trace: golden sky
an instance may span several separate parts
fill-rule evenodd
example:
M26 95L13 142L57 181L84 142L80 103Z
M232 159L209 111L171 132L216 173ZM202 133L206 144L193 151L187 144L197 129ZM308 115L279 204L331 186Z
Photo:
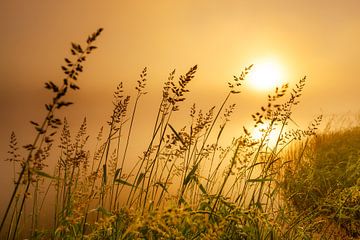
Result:
M286 81L293 84L305 75L309 78L302 101L295 115L299 122L307 123L318 114L344 113L349 111L356 112L360 111L360 0L331 1L327 0L284 0L280 1L258 0L251 1L233 0L181 0L177 1L163 0L142 1L130 0L104 1L76 0L51 1L39 0L27 1L14 0L0 2L0 26L1 32L0 43L0 109L1 157L6 152L11 129L17 133L22 144L31 139L27 133L32 131L28 120L40 120L44 114L43 105L49 97L42 87L45 81L58 81L62 79L60 66L69 54L70 41L82 43L90 33L101 27L105 29L97 44L99 48L85 64L85 72L79 79L81 90L71 98L77 103L66 111L74 126L78 126L82 117L87 116L91 129L98 129L104 124L111 111L112 92L121 80L128 89L132 89L143 67L147 66L149 74L148 89L150 93L145 96L146 100L140 111L147 114L155 114L150 107L158 103L162 84L169 72L176 68L178 74L183 73L197 63L199 67L197 76L191 86L192 90L188 100L189 105L195 102L206 109L221 102L227 91L227 81L241 72L243 68L264 58L277 59L284 70ZM245 85L243 94L231 100L237 103L238 109L233 122L250 120L250 114L256 111L266 99L267 92L256 91ZM146 125L148 118L138 120L139 130Z

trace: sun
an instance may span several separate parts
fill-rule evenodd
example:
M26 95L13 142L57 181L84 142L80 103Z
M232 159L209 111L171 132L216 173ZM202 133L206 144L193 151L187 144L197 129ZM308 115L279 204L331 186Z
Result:
M282 84L284 76L284 72L281 66L276 60L270 59L265 59L267 60L258 61L256 64L255 62L253 67L250 71L248 76L249 82L252 87L257 90L265 91L266 90L270 90Z
M280 133L280 128L276 126L272 126L272 127L270 130L269 127L270 123L269 122L265 122L265 123L253 128L251 132L251 136L253 140L258 141L265 140L265 144L269 147L274 147L276 144L278 140Z

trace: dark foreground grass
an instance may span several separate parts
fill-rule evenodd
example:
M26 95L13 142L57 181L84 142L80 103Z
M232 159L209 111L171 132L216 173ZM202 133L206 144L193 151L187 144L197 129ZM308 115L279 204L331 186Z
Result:
M161 98L152 127L152 136L144 141L149 144L137 161L128 157L128 146L142 140L132 136L138 109L146 93L147 69L143 70L135 85L136 95L134 99L124 93L123 82L119 84L114 94L112 115L97 137L98 144L96 149L87 149L86 119L73 138L66 118L62 121L56 117L58 110L72 104L65 99L69 90L78 90L77 79L83 69L83 63L91 52L96 48L93 44L102 31L101 28L88 38L85 46L71 44L72 59L66 58L63 68L65 76L60 85L49 81L44 87L53 93L53 98L45 105L47 113L42 123L33 122L36 134L33 142L23 147L28 153L24 156L20 155L15 134L11 134L9 158L17 172L14 188L1 220L0 235L2 239L30 238L35 239L311 239L319 233L317 221L320 210L318 205L312 206L312 201L301 201L301 193L308 185L304 182L297 186L299 176L305 175L304 180L311 176L303 170L308 161L303 158L310 147L298 148L294 151L299 157L293 160L287 150L296 142L311 143L321 119L320 115L305 129L291 128L292 112L298 104L306 82L304 77L292 89L286 84L278 88L269 96L265 105L252 115L254 126L260 129L262 136L257 140L245 127L235 134L231 144L223 145L222 135L236 108L234 102L252 66L245 68L243 72L228 82L229 89L220 104L204 111L193 105L187 118L191 124L179 129L174 127L173 120L190 91L189 86L196 75L197 65L183 75L178 76L173 70L164 84ZM355 174L337 195L329 195L326 201L341 195L345 199L333 204L334 219L349 225L340 213L355 200L353 180L357 178L355 169L351 171ZM60 144L60 152L55 169L49 171L45 168L57 131ZM45 225L41 220L41 213L47 207L43 204L49 198L55 205L51 210L53 219ZM323 187L318 194L314 187L309 194L327 195ZM337 183L324 181L318 184L332 185ZM351 209L351 223L357 213ZM310 165L314 171L323 167ZM124 171L124 166L131 166L129 171ZM270 144L270 136L276 142ZM315 212L308 211L310 206Z

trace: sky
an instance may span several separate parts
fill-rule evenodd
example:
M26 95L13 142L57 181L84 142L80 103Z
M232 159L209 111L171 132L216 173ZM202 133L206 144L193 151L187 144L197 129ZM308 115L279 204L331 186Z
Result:
M59 1L36 0L32 1L6 0L0 2L0 27L1 31L0 46L0 144L1 158L5 158L11 131L15 131L21 144L29 143L34 135L29 120L41 120L45 114L44 105L51 97L43 88L45 81L60 81L63 77L60 67L68 55L71 42L83 43L88 35L101 26L105 31L96 43L98 48L85 64L85 70L79 81L80 91L69 97L76 104L68 108L64 114L75 128L80 125L83 117L87 117L89 129L94 132L104 125L111 113L112 93L121 80L131 95L142 68L148 67L148 93L144 98L136 124L139 133L146 132L147 127L153 124L154 109L159 103L162 85L173 68L181 75L194 65L198 64L198 72L190 87L191 91L184 107L184 112L179 112L178 119L185 119L193 102L206 110L213 105L219 105L226 95L228 82L235 75L239 75L244 67L254 64L264 59L275 59L282 67L284 80L292 86L302 77L307 76L307 84L300 104L294 114L294 118L303 128L319 114L343 114L348 112L359 113L360 67L360 1L354 0L333 1L323 0L304 0L300 1L284 0L273 1L265 0L244 1L240 0L152 1L120 0L116 1L67 0ZM237 111L233 118L235 128L244 125L266 100L268 92L255 89L244 83L243 93L230 101L237 103ZM0 166L4 170L8 164L1 161ZM0 182L8 177L4 174Z

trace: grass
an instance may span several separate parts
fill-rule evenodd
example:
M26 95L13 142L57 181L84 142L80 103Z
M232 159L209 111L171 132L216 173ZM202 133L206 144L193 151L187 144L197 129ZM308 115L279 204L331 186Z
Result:
M11 135L8 161L14 165L14 188L1 221L0 236L4 239L30 238L35 239L310 239L319 233L317 219L329 216L346 229L352 229L353 223L357 224L358 205L357 186L354 182L357 178L359 159L357 150L350 154L345 143L344 153L352 155L351 162L342 163L349 171L342 175L333 175L333 169L328 169L322 177L317 173L324 170L320 154L330 154L329 150L315 143L324 137L313 138L322 118L318 117L305 129L291 128L292 114L298 103L307 81L303 77L293 89L286 84L269 94L265 105L252 115L254 126L260 129L262 137L255 139L245 127L234 136L231 144L223 145L223 133L236 109L234 102L252 66L246 67L241 74L228 82L228 90L219 106L213 106L207 112L192 105L188 117L190 124L180 128L175 128L174 119L190 91L189 87L195 76L197 69L196 65L178 77L174 69L164 84L160 102L157 108L151 137L145 140L148 144L142 155L135 161L127 155L130 145L143 140L133 137L138 109L146 94L147 68L143 70L135 84L136 95L134 100L124 92L123 82L119 84L114 93L112 115L96 137L98 143L96 149L88 149L87 144L89 137L85 118L74 138L66 118L62 121L56 117L58 110L73 104L66 101L67 91L79 89L77 79L83 69L83 63L95 48L94 42L101 33L101 28L87 39L85 47L72 43L71 51L73 60L66 58L63 68L65 77L60 86L52 82L45 83L45 88L55 94L46 107L47 113L42 123L31 122L35 129L34 142L25 146L26 156L21 155L15 134ZM58 134L60 156L52 172L45 167L50 154L54 154L53 145L55 138ZM45 224L41 220L41 211L51 211L52 219ZM333 187L345 176L347 182L333 191ZM45 209L44 203L50 199L54 204L54 209ZM344 137L351 143L357 138ZM270 144L270 137L276 139L275 144ZM329 165L339 163L336 158ZM125 166L129 166L130 170L125 172ZM339 168L336 173L343 173ZM343 216L350 214L350 219ZM349 235L355 235L349 230Z
M360 200L359 196L360 170L360 130L359 126L354 126L333 132L329 130L308 141L305 146L298 147L291 155L296 160L294 164L288 166L284 184L286 194L289 198L293 206L299 211L311 211L316 212L318 218L326 219L323 228L328 228L330 224L336 225L344 231L348 235L356 238L360 237Z

